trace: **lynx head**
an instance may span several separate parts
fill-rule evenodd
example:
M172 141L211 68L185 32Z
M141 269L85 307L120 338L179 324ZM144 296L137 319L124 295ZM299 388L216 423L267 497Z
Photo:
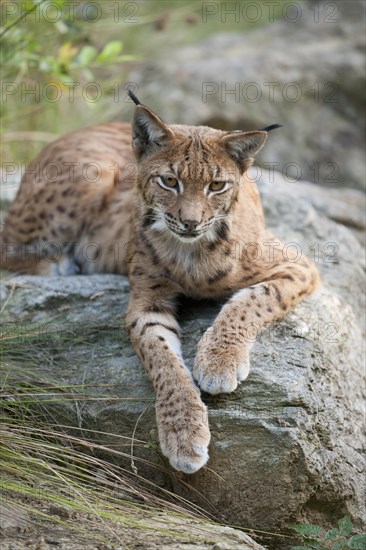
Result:
M226 132L203 126L168 125L134 96L130 95L137 105L132 125L133 149L139 165L138 184L143 203L144 225L185 242L191 242L205 237L211 241L227 230L230 216L235 204L241 185L243 173L252 165L255 154L262 148L267 136L267 131L242 131Z

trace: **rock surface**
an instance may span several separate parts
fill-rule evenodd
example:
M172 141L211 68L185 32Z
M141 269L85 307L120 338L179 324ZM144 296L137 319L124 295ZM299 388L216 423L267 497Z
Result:
M333 2L285 3L283 12L280 18L261 27L245 28L245 32L225 33L225 17L222 21L222 33L191 46L175 50L167 49L166 55L140 65L129 74L128 81L136 83L142 100L169 123L204 124L222 129L257 129L277 122L285 127L272 134L258 160L264 167L268 163L280 172L330 187L344 186L364 189L365 176L364 153L364 90L366 85L364 67L364 33L365 3L357 0ZM240 22L250 22L255 16L254 10L245 12L243 7L238 17L238 31L241 27ZM261 7L269 22L269 5ZM220 12L209 17L221 18Z
M247 535L237 529L219 525L205 523L198 519L168 515L161 513L141 521L142 527L138 528L113 522L91 521L86 514L78 514L77 523L80 532L74 531L64 520L60 526L49 521L42 525L30 518L19 518L19 514L25 513L20 510L11 510L7 507L0 507L0 530L1 550L53 550L55 546L65 550L120 550L127 548L132 550L144 548L151 550L221 550L264 550L263 546L256 543ZM119 540L121 544L110 544L98 542L106 539L107 526L111 531L113 540ZM58 512L63 521L70 510L58 506ZM45 503L44 511L52 516L53 508Z
M330 527L348 512L359 529L363 522L364 468L361 451L363 440L363 346L362 333L364 272L362 247L349 229L331 220L338 207L329 205L326 193L309 183L291 184L276 176L273 182L263 173L259 185L269 227L286 243L295 243L300 251L316 259L323 276L324 287L297 307L286 319L263 332L251 351L251 375L234 394L215 397L204 396L208 406L212 437L209 466L191 476L173 472L158 450L152 387L130 344L123 326L123 318L128 300L128 281L124 277L105 275L60 278L12 277L1 284L2 318L5 328L36 332L49 357L47 362L38 362L37 372L69 385L78 385L87 399L78 398L78 390L46 405L53 417L66 418L80 428L90 429L97 440L124 454L117 458L130 470L132 451L139 474L201 506L216 517L233 525L283 534L290 523L308 521ZM219 310L216 304L183 302L181 308L184 356L191 367L200 336ZM284 545L277 536L267 535L271 547ZM133 450L130 440L118 436L134 437Z

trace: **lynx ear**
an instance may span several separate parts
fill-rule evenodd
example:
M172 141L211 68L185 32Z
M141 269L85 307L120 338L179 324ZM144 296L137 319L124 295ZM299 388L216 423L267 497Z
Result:
M252 164L255 156L265 143L267 136L267 131L252 131L244 132L238 131L236 132L232 132L225 136L222 141L227 152L231 157L239 166L242 172L248 169Z
M175 136L172 131L165 122L161 120L158 116L145 106L139 103L136 108L132 126L132 145L135 153L138 159L147 154L151 154L165 144Z

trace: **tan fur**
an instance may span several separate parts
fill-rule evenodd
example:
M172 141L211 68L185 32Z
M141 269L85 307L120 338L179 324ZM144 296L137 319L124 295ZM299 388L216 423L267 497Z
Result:
M246 172L267 137L267 132L225 132L205 127L167 125L146 107L140 104L136 109L132 130L134 155L131 149L131 126L120 123L111 123L84 129L65 136L46 147L28 168L15 201L9 211L2 235L2 268L36 274L60 274L110 272L130 275L131 293L126 322L135 349L150 376L156 391L156 413L162 451L176 469L189 473L196 471L207 462L210 436L206 411L194 379L203 390L213 394L233 391L249 372L249 350L253 342L253 335L274 320L278 320L319 285L319 275L313 263L305 257L290 258L288 249L266 229L258 191ZM180 352L179 327L175 318L175 304L179 294L200 298L229 298L212 326L204 335L199 344L193 375L186 367ZM229 181L229 188L221 194L207 193L208 186L213 182ZM179 179L176 190L161 188L168 177ZM44 170L53 166L58 174L53 178ZM75 163L73 174L65 163Z

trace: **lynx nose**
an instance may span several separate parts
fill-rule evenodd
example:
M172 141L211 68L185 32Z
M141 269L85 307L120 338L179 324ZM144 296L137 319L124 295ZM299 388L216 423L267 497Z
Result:
M186 220L181 222L183 223L185 229L189 232L194 232L199 224L199 222L198 221L190 220Z

